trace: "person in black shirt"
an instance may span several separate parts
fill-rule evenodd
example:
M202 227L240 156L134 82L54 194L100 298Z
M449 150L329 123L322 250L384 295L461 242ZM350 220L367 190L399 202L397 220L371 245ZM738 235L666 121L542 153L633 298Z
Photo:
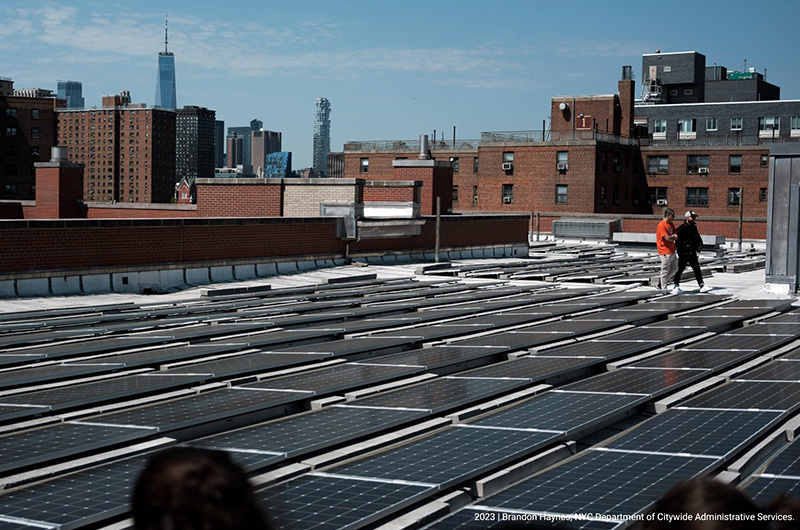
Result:
M674 285L673 294L679 294L683 292L680 286L680 279L687 265L691 266L699 286L701 292L707 292L712 289L704 285L702 274L699 267L698 256L703 244L702 239L696 225L697 213L688 210L685 214L685 222L677 228L677 242L678 268L674 278Z

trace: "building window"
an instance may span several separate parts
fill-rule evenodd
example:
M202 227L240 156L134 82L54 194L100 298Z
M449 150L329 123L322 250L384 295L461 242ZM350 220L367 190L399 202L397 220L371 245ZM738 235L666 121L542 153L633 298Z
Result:
M34 138L38 138L40 137L40 133L39 128L32 128L31 131L31 137Z
M16 194L17 192L17 185L15 184L6 184L5 187L5 192L9 194Z
M768 159L769 161L768 155L766 155L762 154L760 158L760 167L764 168L768 167Z
M678 133L691 133L696 131L695 126L696 123L694 119L686 118L688 119L678 119Z
M31 156L34 157L39 157L39 146L31 146Z
M39 109L35 108L31 109L31 118L37 120L40 118L40 113Z
M407 160L407 157L396 157L395 160Z
M718 122L717 118L706 118L706 130L709 131L717 131L718 129Z
M602 185L599 190L600 194L599 198L601 206L606 204L606 186Z
M555 200L556 204L567 204L567 197L568 185L556 185Z
M728 188L728 206L739 206L740 202L740 188Z
M455 157L451 158L451 163L452 169L454 174L459 172L459 159L458 157Z
M360 160L359 173L368 173L369 169L369 158L361 158Z
M16 117L17 115L17 110L18 109L9 107L5 109L5 115L9 117Z
M684 90L683 94L688 96L693 94L693 89L684 89Z
M763 187L759 189L758 201L766 201L767 199L767 187Z
M17 132L17 129L14 127L6 127L5 131L5 135L8 136L16 136Z
M454 202L458 202L458 186L453 186L452 191L452 201Z
M668 163L668 156L647 156L647 163L648 173L653 174L667 174L669 170Z
M708 188L698 188L693 187L689 188L686 188L686 206L708 206Z
M612 194L613 204L618 205L620 202L620 189L618 185L613 185L612 190Z
M502 204L509 204L513 203L513 184L502 184Z
M733 174L737 174L741 173L742 167L742 155L731 155L729 158L729 173Z
M666 134L667 130L667 119L658 119L653 121L653 132L656 134Z
M800 116L792 116L790 120L790 132L791 136L800 136Z
M732 117L730 123L730 129L733 130L742 130L743 121L743 117Z
M673 89L669 90L669 95L672 96L677 96L678 94L678 90L676 89Z
M569 155L568 151L557 151L556 156L556 166L558 170L566 170L568 167L568 155Z
M759 117L759 131L768 131L779 130L780 122L780 118L775 116L771 116L767 117Z
M649 200L651 204L659 204L659 201L664 201L664 205L667 200L667 187L648 187L649 195Z
M473 162L473 171L476 175L478 172L479 157L474 157Z
M707 173L709 166L709 155L688 155L687 158L687 174L694 174L703 173Z

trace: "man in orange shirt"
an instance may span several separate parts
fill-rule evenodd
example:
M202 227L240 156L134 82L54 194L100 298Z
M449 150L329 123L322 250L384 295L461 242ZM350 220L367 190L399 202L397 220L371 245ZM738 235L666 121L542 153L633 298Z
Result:
M667 289L671 283L677 270L678 264L676 254L676 248L677 232L673 222L675 213L672 209L668 208L664 212L664 219L658 224L656 234L656 242L661 264L659 289Z

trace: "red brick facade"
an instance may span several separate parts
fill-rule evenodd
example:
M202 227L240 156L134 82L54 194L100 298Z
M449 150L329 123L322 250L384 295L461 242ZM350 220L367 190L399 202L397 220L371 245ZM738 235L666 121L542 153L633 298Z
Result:
M219 179L220 183L210 184L197 183L197 217L280 217L282 213L282 184L274 179Z
M83 170L82 165L60 162L37 163L36 174L36 199L35 218L44 219L50 219L83 218L85 214L80 202L83 195Z

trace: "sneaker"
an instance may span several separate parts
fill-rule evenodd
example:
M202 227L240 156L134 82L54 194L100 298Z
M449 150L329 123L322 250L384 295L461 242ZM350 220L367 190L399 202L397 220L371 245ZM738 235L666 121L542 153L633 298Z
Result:
M712 291L713 287L704 285L701 285L700 290L700 292L705 293Z
M670 293L674 295L681 294L684 292L679 286L675 286Z

